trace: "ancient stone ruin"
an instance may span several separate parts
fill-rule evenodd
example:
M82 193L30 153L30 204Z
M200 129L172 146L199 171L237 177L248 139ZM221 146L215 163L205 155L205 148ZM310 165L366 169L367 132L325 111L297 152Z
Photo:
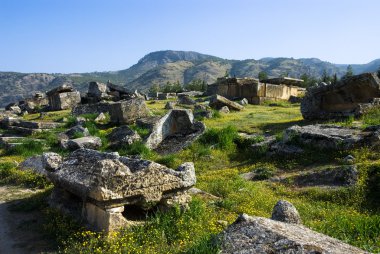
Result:
M133 93L127 90L126 88L107 82L107 84L102 83L98 82L91 82L90 81L88 90L87 97L84 98L84 102L89 103L96 103L104 100L109 101L113 101L126 100L134 98L139 97L139 94L137 92Z
M240 215L235 222L228 227L219 237L221 244L221 249L220 253L226 254L233 253L305 253L309 254L322 253L331 253L352 254L367 253L367 252L336 239L314 231L300 224L301 220L297 211L293 205L286 201L279 201L273 209L272 219L250 216L246 214Z
M260 81L253 78L218 78L215 83L208 86L206 94L209 95L213 95L217 94L232 100L246 98L250 104L260 104L266 100L288 100L292 96L298 96L304 93L304 89L297 86L303 82L303 80L285 77L283 78L277 78Z
M302 114L305 119L325 119L342 118L350 116L358 117L364 113L369 109L380 105L380 78L374 73L364 73L362 74L343 79L336 84L326 85L321 85L309 88L301 104L301 110Z
M75 90L72 86L67 84L64 84L51 90L47 92L47 94L49 102L50 110L60 110L69 109L78 104L82 101L81 100L80 92Z
M84 221L94 230L112 231L124 226L133 225L144 220L148 212L158 208L165 209L176 204L186 207L191 198L186 192L196 183L195 171L193 163L184 163L176 170L171 169L157 163L150 161L120 156L116 153L104 153L88 149L78 149L65 158L60 166L48 174L49 179L54 183L55 187L50 200L51 205Z
M169 111L163 118L157 118L143 119L136 122L142 127L150 129L150 134L145 141L148 148L153 149L159 153L162 154L174 153L188 146L205 131L205 125L201 122L194 121L194 117L191 110L183 109L175 109Z

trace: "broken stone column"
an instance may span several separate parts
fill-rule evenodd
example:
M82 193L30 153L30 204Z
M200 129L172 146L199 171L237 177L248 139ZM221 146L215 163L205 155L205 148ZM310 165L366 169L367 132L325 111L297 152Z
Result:
M79 149L70 154L56 171L49 173L49 177L55 185L50 201L51 205L80 219L85 220L90 228L97 230L111 231L121 227L135 224L144 220L146 213L153 209L165 209L175 204L186 207L191 198L186 192L196 183L195 171L193 163L184 163L176 171L155 162L121 156L116 153L106 153L88 149Z

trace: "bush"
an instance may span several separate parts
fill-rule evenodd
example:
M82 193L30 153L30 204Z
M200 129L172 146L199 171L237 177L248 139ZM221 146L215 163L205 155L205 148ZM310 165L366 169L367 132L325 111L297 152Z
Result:
M370 110L363 115L362 118L363 123L368 126L375 125L379 125L380 123L380 108L374 108Z
M236 128L231 126L228 126L228 127L220 129L216 129L212 128L208 130L201 136L199 140L201 144L213 146L220 149L231 150L235 148L236 146L234 142L239 136Z
M153 158L155 154L142 142L141 141L137 141L130 145L125 145L119 150L119 154L122 155L140 155L144 158L148 159L149 158Z

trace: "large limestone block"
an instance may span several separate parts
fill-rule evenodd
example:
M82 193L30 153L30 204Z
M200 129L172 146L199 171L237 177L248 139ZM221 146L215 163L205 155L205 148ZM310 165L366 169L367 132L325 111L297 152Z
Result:
M149 111L147 107L144 99L140 98L134 98L132 99L127 100L111 103L109 104L109 108L110 118L111 122L116 123L124 123L129 124L134 122L138 119L143 117L147 117L149 115Z
M319 253L354 254L367 253L359 248L354 247L334 238L318 233L299 224L291 224L260 217L253 217L243 214L221 234L220 238L221 242L221 253L225 254L236 253L304 253L310 254Z
M231 101L224 97L219 95L215 95L211 97L209 106L210 105L213 108L220 109L225 106L226 106L231 110L239 111L245 108L241 105L235 102Z
M193 186L196 182L195 171L193 163L184 163L176 170L171 169L157 163L150 161L120 156L116 153L104 153L88 149L78 149L72 153L67 157L58 169L49 176L55 185L72 193L84 199L89 198L100 203L119 202L126 203L130 202L144 204L148 204L152 202L159 202L164 194L175 193L178 191L183 191Z

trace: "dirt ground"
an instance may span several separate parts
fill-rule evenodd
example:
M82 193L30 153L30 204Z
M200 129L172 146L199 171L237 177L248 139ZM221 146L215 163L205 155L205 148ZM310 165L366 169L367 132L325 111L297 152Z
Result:
M12 211L9 209L11 205L21 200L37 193L37 191L11 186L0 186L0 254L22 254L51 253L55 253L51 245L39 230L37 230L42 218L42 214L37 211L30 212Z

